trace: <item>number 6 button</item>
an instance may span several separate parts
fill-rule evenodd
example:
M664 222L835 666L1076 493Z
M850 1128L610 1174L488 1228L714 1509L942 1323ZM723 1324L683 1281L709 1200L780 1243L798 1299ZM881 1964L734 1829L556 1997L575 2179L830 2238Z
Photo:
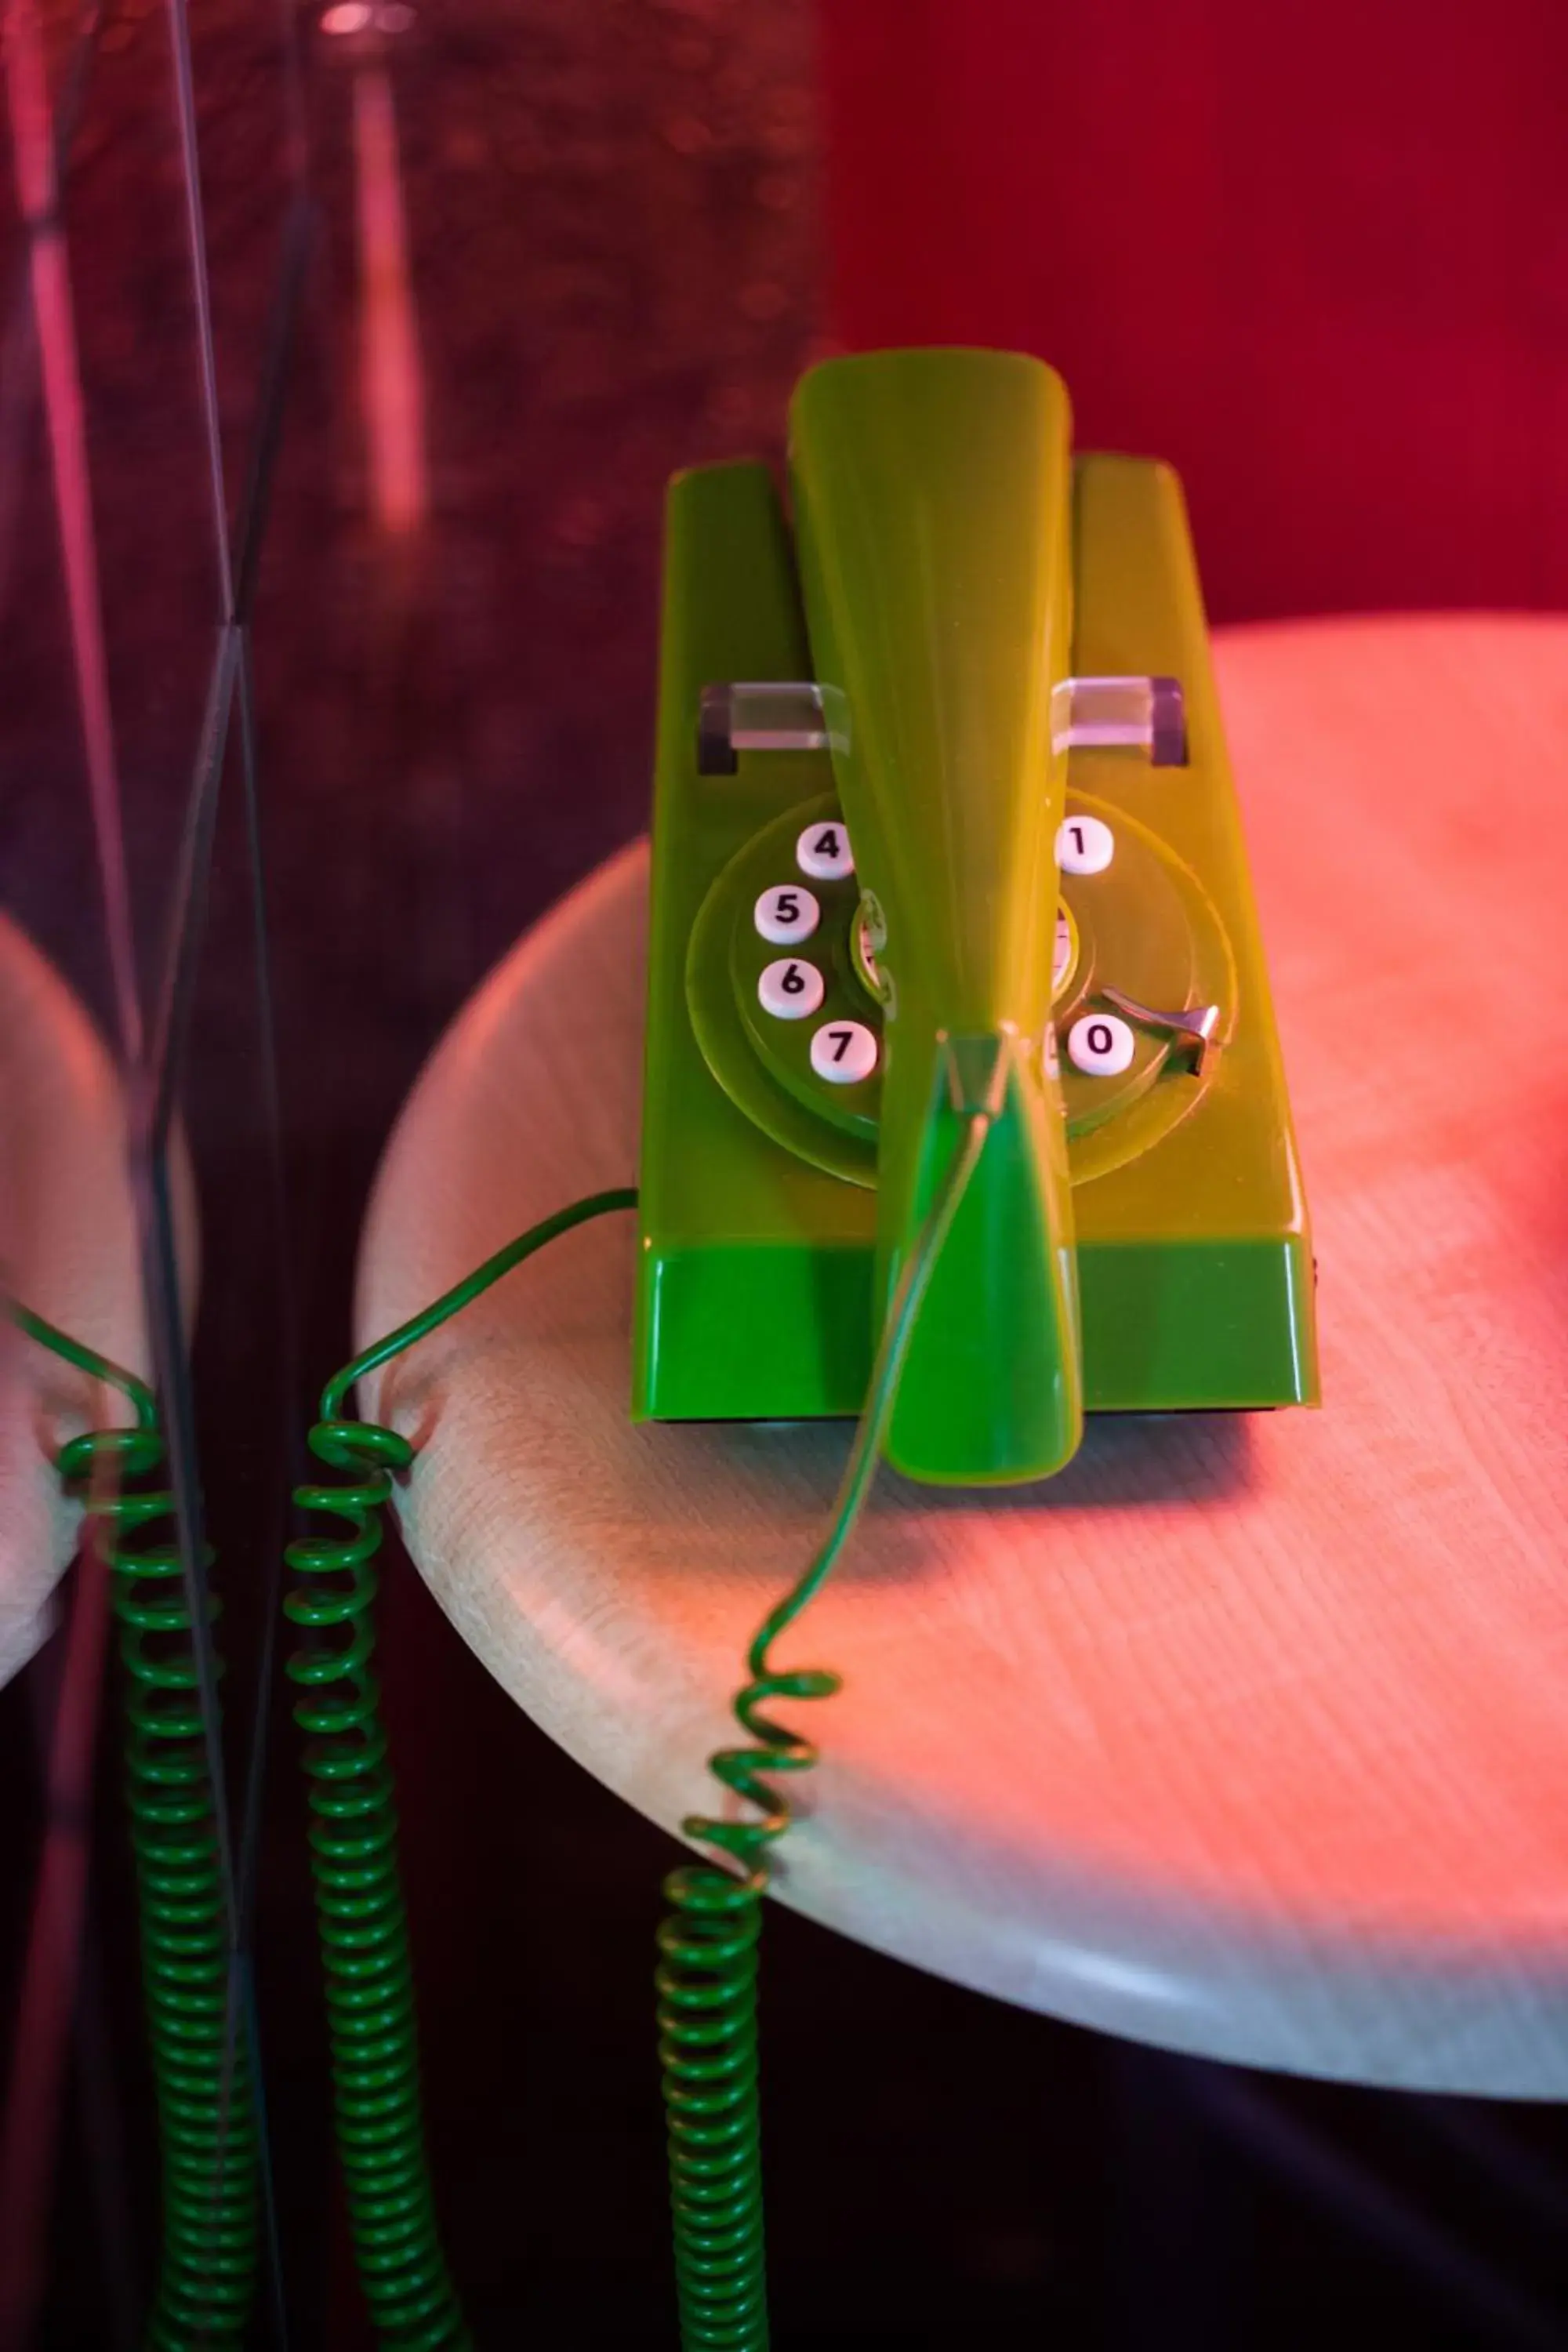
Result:
M817 1029L811 1039L810 1056L815 1073L832 1083L847 1084L865 1080L875 1069L878 1058L878 1042L871 1029L855 1021L831 1022Z
M781 945L796 945L811 936L816 929L820 912L818 902L810 891L797 886L784 886L765 890L755 903L754 917L756 929L765 940Z
M763 971L758 981L758 998L764 1011L778 1019L794 1020L813 1014L820 1008L826 989L822 972L813 964L784 958L769 963Z

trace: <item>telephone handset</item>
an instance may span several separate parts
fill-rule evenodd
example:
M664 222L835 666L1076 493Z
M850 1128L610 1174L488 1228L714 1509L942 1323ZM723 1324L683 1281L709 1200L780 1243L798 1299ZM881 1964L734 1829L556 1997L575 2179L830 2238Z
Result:
M790 415L791 527L766 467L727 464L681 475L669 492L655 812L634 1409L639 1417L786 1419L859 1411L887 1303L969 1112L990 1122L912 1331L889 1429L888 1456L911 1476L967 1484L1047 1475L1075 1452L1084 1411L1264 1406L1316 1401L1310 1245L1281 1066L1179 485L1158 463L1072 453L1065 388L1037 361L983 351L916 351L827 362L803 379Z

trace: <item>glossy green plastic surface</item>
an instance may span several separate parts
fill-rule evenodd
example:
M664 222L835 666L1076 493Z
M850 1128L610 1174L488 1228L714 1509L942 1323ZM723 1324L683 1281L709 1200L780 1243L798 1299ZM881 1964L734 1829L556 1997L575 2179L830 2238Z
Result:
M1316 1398L1310 1255L1284 1086L1179 486L1155 463L1069 456L1066 394L1038 362L985 352L915 352L831 362L804 380L792 418L793 536L765 468L733 465L679 477L669 496L654 845L634 1409L639 1416L786 1418L858 1410L889 1286L968 1101L991 1095L999 1112L923 1307L889 1437L891 1458L913 1475L966 1481L1043 1475L1073 1450L1080 1410L1272 1405ZM809 951L826 986L822 1019L855 1018L879 1035L879 1069L860 1086L831 1089L810 1073L807 1025L770 1024L754 994L766 949L751 919L759 888L797 880L787 856L798 827L842 808L858 868L852 882L818 886L823 920ZM1189 762L1157 769L1139 749L1051 753L1050 688L1069 675L1176 676L1184 688ZM734 775L698 772L696 717L702 688L717 681L816 679L834 693L836 751L740 751ZM1140 1029L1133 1066L1115 1079L1084 1076L1050 1050L1111 986L1152 1005L1219 1004L1218 1045L1200 1076L1165 1034ZM1108 871L1060 880L1075 945L1051 1003L1062 809L1110 822L1118 847ZM860 892L869 891L886 1006L867 987L855 938Z
M847 712L847 741L832 761L862 888L873 896L885 940L877 960L892 992L884 1031L879 1129L877 1297L884 1302L957 1141L962 1113L994 1088L997 1116L932 1280L910 1350L888 1437L889 1458L913 1475L969 1480L1047 1475L1077 1450L1083 1419L1066 1130L1057 1085L1038 1052L1049 1003L1058 827L1065 812L1066 758L1051 751L1050 688L1067 674L1070 610L1070 415L1060 381L1037 362L1006 355L935 352L832 362L806 376L793 404L790 446L797 551L815 675ZM950 1083L959 1043L973 1080Z

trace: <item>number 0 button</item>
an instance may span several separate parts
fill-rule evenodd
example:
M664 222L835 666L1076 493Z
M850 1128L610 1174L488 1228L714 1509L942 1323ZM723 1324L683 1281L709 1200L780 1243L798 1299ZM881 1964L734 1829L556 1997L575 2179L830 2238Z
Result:
M759 1000L763 1009L776 1018L793 1020L814 1014L820 1007L826 989L822 972L810 963L784 958L769 963L762 971L758 984Z
M817 1029L812 1038L810 1051L811 1065L818 1076L833 1083L847 1084L864 1080L874 1072L878 1058L877 1038L870 1029L858 1022L831 1022Z
M1079 1071L1096 1076L1115 1076L1127 1070L1134 1057L1135 1041L1131 1027L1112 1014L1092 1013L1074 1021L1067 1037L1068 1059Z
M812 878L826 880L843 878L855 871L847 832L841 822L832 821L810 825L800 835L796 845L796 859L801 871Z
M817 927L820 911L817 898L809 891L795 886L786 886L765 890L755 903L754 917L756 929L765 940L781 945L798 944L811 936Z
M1063 873L1089 876L1103 871L1113 861L1115 840L1110 827L1099 818L1085 816L1069 816L1058 828L1057 842L1058 864Z

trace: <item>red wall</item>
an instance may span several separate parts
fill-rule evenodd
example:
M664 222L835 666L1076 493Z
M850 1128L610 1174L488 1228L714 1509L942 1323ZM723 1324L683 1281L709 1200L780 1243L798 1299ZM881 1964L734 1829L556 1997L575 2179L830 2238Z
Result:
M1568 605L1568 5L1557 0L820 0L827 110L832 334L848 347L953 341L1030 349L1059 367L1073 391L1080 442L1163 454L1186 478L1211 606L1216 618L1363 607Z

